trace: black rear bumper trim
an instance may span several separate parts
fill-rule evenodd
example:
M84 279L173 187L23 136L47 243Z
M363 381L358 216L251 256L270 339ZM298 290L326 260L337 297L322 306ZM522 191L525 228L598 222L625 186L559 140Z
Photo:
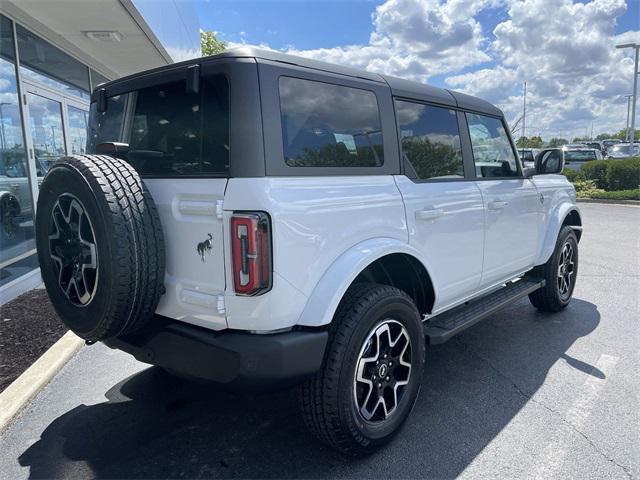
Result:
M218 382L235 387L253 387L282 386L297 383L318 371L321 366L328 337L328 331L294 331L272 334L253 334L237 331L217 332L178 321L156 316L144 330L133 335L105 340L107 346L127 352L142 362L170 369L185 375Z

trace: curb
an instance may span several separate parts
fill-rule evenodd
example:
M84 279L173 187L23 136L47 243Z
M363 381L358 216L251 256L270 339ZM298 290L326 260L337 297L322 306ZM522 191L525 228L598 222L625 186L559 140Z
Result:
M600 199L582 198L578 198L577 201L579 203L593 203L608 204L629 205L633 205L640 206L640 200L622 200Z
M68 331L37 360L4 390L0 395L0 433L4 430L11 422L27 405L52 379L70 359L74 354L78 352L85 342L70 331Z

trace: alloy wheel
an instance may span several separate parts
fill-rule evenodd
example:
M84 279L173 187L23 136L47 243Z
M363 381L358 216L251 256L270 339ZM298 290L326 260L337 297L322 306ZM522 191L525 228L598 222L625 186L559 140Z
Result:
M395 412L409 382L411 371L411 342L407 329L398 321L391 319L386 319L375 326L364 341L357 360L353 389L353 393L356 407L363 420L373 423L383 422Z
M560 255L557 277L558 287L561 299L565 300L570 296L572 289L573 282L575 281L575 274L574 249L571 243L567 241L564 245Z
M66 297L76 306L87 306L93 298L96 290L98 275L98 262L94 229L84 207L78 198L65 192L57 198L51 213L52 219L49 237L50 255L57 272L59 285Z

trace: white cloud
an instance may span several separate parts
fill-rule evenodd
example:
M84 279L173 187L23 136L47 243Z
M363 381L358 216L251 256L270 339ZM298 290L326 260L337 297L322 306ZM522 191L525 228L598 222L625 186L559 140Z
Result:
M424 81L431 75L456 71L467 66L479 64L490 60L489 55L484 51L481 25L473 16L489 4L494 4L496 0L389 0L377 7L372 17L373 29L368 44L340 46L329 48L306 50L289 49L288 53L366 69L376 72L389 74Z
M633 64L630 53L614 49L616 43L640 42L640 31L631 31L615 36L614 30L617 20L628 8L624 0L593 0L582 2L567 0L388 0L377 7L372 16L372 31L368 43L307 50L288 48L286 53L337 63L424 82L434 75L450 75L445 79L448 86L494 102L505 111L508 119L513 120L522 113L522 83L526 80L528 85L527 110L528 134L541 134L546 138L557 135L571 136L584 135L594 121L594 131L617 131L624 127L626 112L624 95L631 92ZM481 11L498 6L505 8L506 19L495 27L492 38L485 38L478 16ZM241 35L241 45L247 38Z
M518 117L522 111L521 85L526 79L528 90L528 134L541 134L547 138L552 135L581 136L594 124L594 131L617 131L623 128L626 120L626 110L620 99L631 90L633 66L629 55L615 49L615 44L624 41L640 41L640 32L627 32L616 37L614 31L616 19L627 9L624 0L593 0L586 3L574 3L570 0L515 0L510 3L507 20L497 25L494 30L495 39L489 47L499 64L495 68L447 78L447 84L495 102L504 109L510 119Z

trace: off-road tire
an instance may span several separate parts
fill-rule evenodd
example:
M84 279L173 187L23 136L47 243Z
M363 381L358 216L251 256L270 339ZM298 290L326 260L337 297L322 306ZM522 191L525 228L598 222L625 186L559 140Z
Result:
M153 199L135 170L124 161L109 156L95 155L64 157L52 166L43 181L38 200L36 220L36 242L43 280L49 296L56 311L62 320L74 333L90 342L134 332L142 327L153 315L164 290L165 250L161 222ZM49 236L57 227L52 218L52 212L59 198L76 198L82 205L93 231L97 261L96 279L93 297L86 305L76 305L61 288L56 261L52 260Z
M353 456L361 456L371 453L391 440L401 427L411 411L418 395L424 366L425 344L420 314L411 298L401 290L390 286L367 283L355 284L347 291L338 308L330 326L329 339L321 369L317 374L300 386L299 401L303 418L307 427L318 439L343 453ZM384 318L392 318L400 322L408 331L411 342L412 369L407 389L398 403L396 411L385 420L382 425L374 428L359 416L353 394L353 381L357 360L362 344L371 330Z
M559 233L553 253L549 259L545 264L536 267L529 273L532 277L544 279L546 283L544 287L533 292L529 296L530 301L534 307L541 311L548 312L558 312L563 309L570 303L575 286L578 273L578 244L576 235L573 229L569 226L564 226ZM558 283L558 270L563 248L568 242L573 249L574 253L574 267L573 276L568 295L561 295Z

